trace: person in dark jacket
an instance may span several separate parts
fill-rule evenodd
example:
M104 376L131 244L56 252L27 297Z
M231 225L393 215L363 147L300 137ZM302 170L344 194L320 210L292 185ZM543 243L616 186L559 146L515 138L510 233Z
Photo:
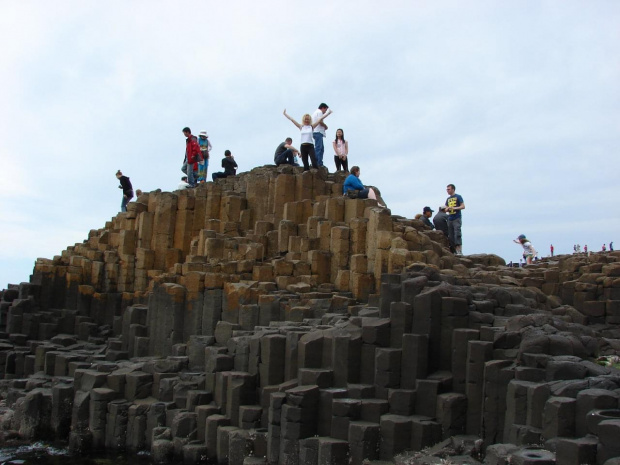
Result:
M429 219L434 211L429 207L427 206L423 208L423 212L421 218L420 218L424 224L432 229L435 229L435 227L431 221Z
M448 228L447 219L448 215L445 211L445 207L441 206L438 210L437 214L434 216L433 221L434 225L437 230L442 231L448 238Z
M229 176L233 176L236 175L236 170L238 166L234 159L234 157L231 153L229 149L225 151L225 156L222 160L221 166L224 168L224 172L213 173L212 176L213 181L219 178L225 178Z
M130 179L122 174L121 170L118 170L116 174L117 178L120 182L119 188L123 190L123 196L121 204L121 212L126 212L127 210L126 206L133 197L134 196L133 189Z

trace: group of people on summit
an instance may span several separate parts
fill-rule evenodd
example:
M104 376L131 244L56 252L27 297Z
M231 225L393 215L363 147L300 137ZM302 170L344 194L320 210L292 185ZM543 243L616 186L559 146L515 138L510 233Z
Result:
M300 123L290 116L284 108L283 114L300 130L300 149L294 148L292 138L288 137L277 146L274 156L276 167L285 164L298 166L297 157L301 157L304 171L324 167L323 159L325 150L324 141L328 127L324 121L333 112L326 103L321 103L313 114L306 113L302 117ZM429 207L425 207L421 216L424 223L433 229L437 228L445 233L448 238L452 252L458 255L462 255L462 210L466 208L462 197L455 193L455 186L449 183L447 190L449 196L431 223L429 219L434 211ZM189 126L181 130L186 138L186 147L182 170L184 174L177 189L195 188L198 183L206 181L212 146L206 131L201 131L198 137L193 135ZM343 195L353 198L379 200L373 188L364 186L359 178L361 169L357 166L353 166L343 185ZM344 137L344 129L338 128L332 145L334 152L334 161L337 171L348 172L348 143ZM236 175L238 166L230 150L226 150L221 165L224 171L212 173L212 180ZM120 182L119 188L123 189L123 196L120 210L125 213L127 204L134 196L130 179L119 170L116 175Z

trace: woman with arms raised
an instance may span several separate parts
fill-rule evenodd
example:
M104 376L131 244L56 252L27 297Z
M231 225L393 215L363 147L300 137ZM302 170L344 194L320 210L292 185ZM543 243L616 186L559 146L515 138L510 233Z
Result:
M304 167L304 171L308 171L309 169L308 157L310 157L312 168L318 169L318 167L315 155L314 146L313 130L321 121L332 113L331 108L324 114L313 124L311 114L304 114L302 118L302 124L300 124L287 114L286 109L284 109L283 114L288 119L300 130L301 136L301 141L300 152Z

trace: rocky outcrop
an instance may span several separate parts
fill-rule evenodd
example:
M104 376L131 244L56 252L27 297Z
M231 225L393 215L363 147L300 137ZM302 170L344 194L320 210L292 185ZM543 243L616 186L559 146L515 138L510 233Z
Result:
M441 233L426 230L420 221L393 216L374 201L342 198L342 176L319 171L301 172L289 167L266 167L180 193L145 193L101 229L52 260L38 259L31 281L3 291L0 306L0 389L4 403L1 426L7 436L64 439L75 452L103 449L150 452L155 463L167 463L174 456L187 463L356 464L379 459L401 463L434 463L451 455L456 463L548 463L602 463L618 455L620 371L595 363L598 357L617 355L620 349L620 253L560 257L523 268L506 267L502 259L493 255L451 256Z

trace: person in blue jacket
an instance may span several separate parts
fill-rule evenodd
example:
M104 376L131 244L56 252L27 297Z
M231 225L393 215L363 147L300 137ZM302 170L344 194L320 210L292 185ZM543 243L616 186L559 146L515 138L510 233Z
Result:
M348 177L345 180L343 187L343 195L349 195L349 191L354 191L357 193L356 198L363 199L368 199L366 198L377 200L376 194L372 188L365 187L359 178L360 172L360 168L357 166L353 166Z

